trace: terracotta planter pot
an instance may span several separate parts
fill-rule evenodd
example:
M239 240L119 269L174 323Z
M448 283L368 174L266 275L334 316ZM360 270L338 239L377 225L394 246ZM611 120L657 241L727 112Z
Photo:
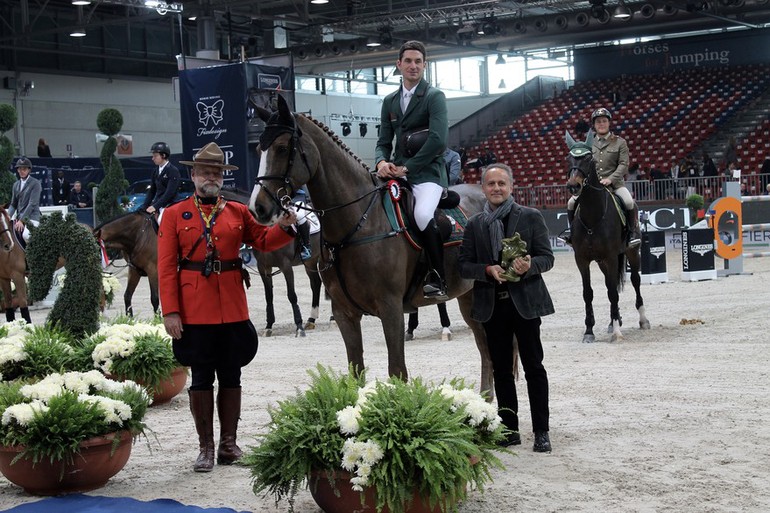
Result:
M187 367L178 367L172 371L170 378L161 382L157 389L151 391L153 398L150 406L155 406L167 403L184 389L187 381Z
M167 403L184 389L187 379L187 367L178 367L172 371L170 378L161 382L159 386L154 390L150 390L142 380L136 380L137 383L146 387L152 396L152 400L149 406L157 406ZM116 376L108 373L104 375L112 380L121 381L127 378L123 376Z
M352 490L350 482L351 474L345 471L338 471L334 473L334 482L339 493L339 498L335 493L324 471L312 471L309 480L309 485L312 496L320 508L326 513L376 513L375 491L372 486L365 489L364 496L364 502L362 506L360 492ZM441 509L438 503L435 508L430 508L427 501L423 502L415 491L411 506L405 510L405 513L440 513ZM380 513L390 513L389 507L384 507Z
M75 456L72 463L56 462L51 463L48 459L43 459L33 466L32 459L25 458L11 464L14 458L23 451L24 447L10 447L0 446L0 472L11 482L23 488L29 494L47 496L90 491L104 486L110 478L117 474L125 465L130 455L132 446L132 437L128 430L86 440L80 444L80 453ZM113 442L116 437L121 439L113 454Z

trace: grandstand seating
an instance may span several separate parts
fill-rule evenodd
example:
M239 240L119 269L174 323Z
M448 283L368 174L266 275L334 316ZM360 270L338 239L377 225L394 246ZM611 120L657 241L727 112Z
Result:
M628 140L632 163L637 162L642 167L670 168L672 163L690 155L711 135L770 88L770 65L755 65L729 68L699 68L661 76L641 75L618 77L612 80L579 82L561 94L534 108L466 152L471 160L488 147L497 155L498 161L508 163L514 170L515 187L562 186L566 179L564 134L567 129L573 134L576 122L581 119L590 121L591 111L603 105L613 112L613 132ZM738 157L746 173L756 173L766 154L770 153L770 113L765 113L764 118L753 132L738 143ZM465 183L476 183L481 179L474 168L465 168L464 176Z

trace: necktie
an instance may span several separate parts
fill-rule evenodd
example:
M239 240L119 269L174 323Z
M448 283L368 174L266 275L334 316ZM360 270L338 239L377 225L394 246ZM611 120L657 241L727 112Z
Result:
M404 91L401 102L402 112L406 112L409 103L412 96L412 93L408 91Z

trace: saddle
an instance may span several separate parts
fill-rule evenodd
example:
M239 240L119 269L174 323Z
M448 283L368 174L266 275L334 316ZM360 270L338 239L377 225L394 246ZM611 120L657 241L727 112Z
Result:
M421 254L414 274L404 297L404 313L412 313L417 310L410 302L417 289L422 287L423 278L429 269L427 259L422 249L419 231L414 220L413 194L410 186L405 180L390 180L388 184L388 193L383 195L383 205L393 230L403 233L410 245ZM460 245L462 241L465 228L468 221L468 215L459 207L460 195L453 191L447 191L446 195L441 200L434 214L434 218L439 228L445 248Z

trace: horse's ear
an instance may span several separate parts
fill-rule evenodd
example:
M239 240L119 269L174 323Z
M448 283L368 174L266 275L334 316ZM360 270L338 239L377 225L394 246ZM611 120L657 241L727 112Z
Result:
M573 145L574 147L575 142L574 138L571 135L568 130L565 130L565 141L568 147L568 148L572 148Z
M593 131L589 130L585 142L589 147L593 147L594 135Z
M248 101L251 105L257 115L260 119L266 123L269 119L272 113L271 111L264 108L258 105L254 99L249 95Z
M293 115L287 101L282 95L278 94L277 97L277 103L279 115L280 119L289 119L293 118Z

